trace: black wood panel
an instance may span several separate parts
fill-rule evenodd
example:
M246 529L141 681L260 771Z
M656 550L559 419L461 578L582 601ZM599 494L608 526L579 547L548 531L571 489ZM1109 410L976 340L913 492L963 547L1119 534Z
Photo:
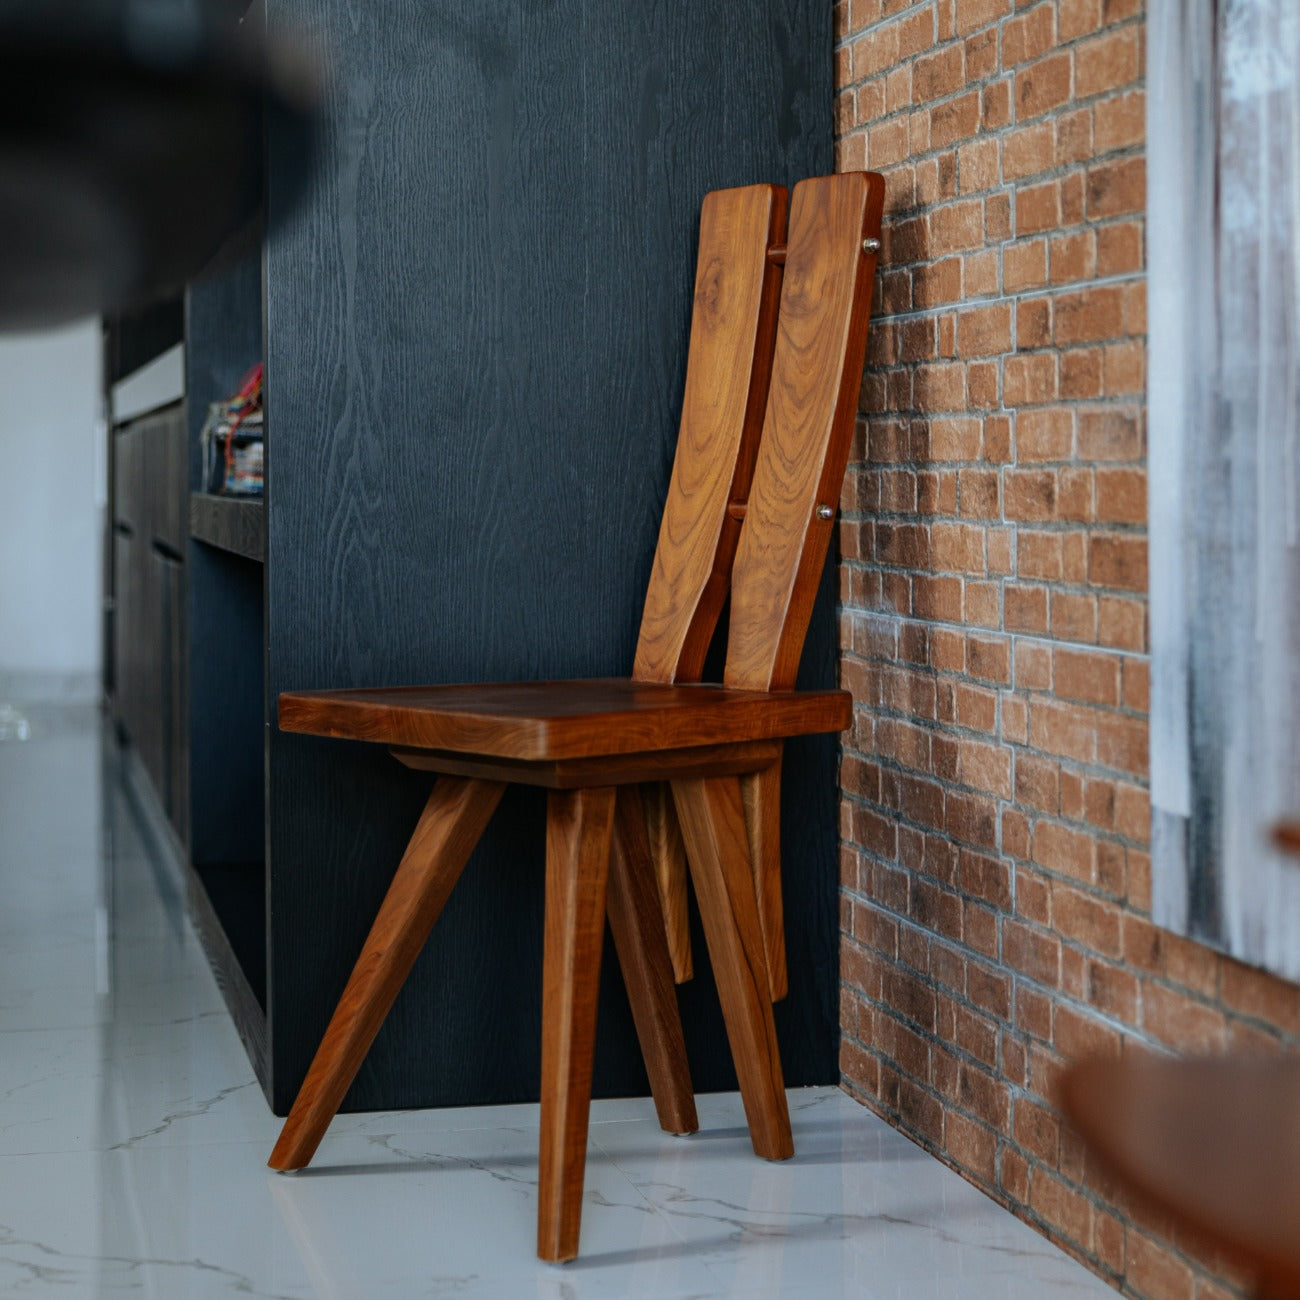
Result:
M191 536L211 546L257 561L263 560L265 547L265 516L263 500L224 496L205 493L193 493L190 499L189 523Z
M628 672L672 455L682 391L699 204L707 189L831 170L831 6L822 0L700 0L597 6L577 0L348 4L340 0L268 0L269 25L294 24L331 51L329 168L312 202L269 242L266 284L268 474L267 589L268 693L295 688ZM537 1095L543 807L536 793L514 792L506 800L363 1069L348 1105L363 1108L500 1100ZM276 1108L291 1100L417 815L428 784L376 750L278 734L268 736L271 919L270 1024ZM833 741L792 749L785 811L792 993L780 1016L789 1082L828 1082L836 1076L836 815ZM696 1081L701 1089L735 1086L707 973L682 992ZM602 1092L645 1090L620 989L606 979L595 1086ZM825 686L834 680L832 590L814 617L804 681ZM270 140L269 204L275 217L277 142Z
M190 761L190 857L195 866L264 860L264 636L262 570L258 564L192 542L188 544L190 656L189 707ZM186 324L188 488L194 493L203 487L200 436L210 403L229 397L263 353L261 249L252 248L190 285L186 297ZM264 911L255 889L248 894L257 910L248 924L264 927ZM189 533L189 497L184 518Z

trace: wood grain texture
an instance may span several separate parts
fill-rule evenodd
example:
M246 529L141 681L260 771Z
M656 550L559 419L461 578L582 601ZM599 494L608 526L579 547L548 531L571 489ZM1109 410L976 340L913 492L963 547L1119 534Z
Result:
M457 751L500 758L542 761L649 752L842 730L851 720L852 698L844 691L769 692L727 689L713 684L671 685L612 678L545 682L516 682L282 694L279 703L279 729L405 747Z
M554 1263L574 1258L578 1251L600 971L615 795L611 787L548 794L546 849L546 888L539 1179L538 1256Z
M1260 1275L1261 1295L1300 1298L1300 1061L1236 1059L1188 1060L1129 1059L1078 1065L1063 1079L1063 1106L1077 1129L1114 1175L1184 1227L1205 1235L1243 1260Z
M280 1171L303 1168L311 1159L359 1067L503 793L502 784L448 777L436 783L370 932L268 1164Z
M685 848L668 784L658 782L645 785L642 795L647 831L675 982L681 984L693 978L694 970L690 939Z
M762 440L735 562L725 683L755 689L786 689L794 684L807 626L834 523L856 412L863 368L876 255L864 250L864 238L879 238L885 184L879 175L859 172L807 180L794 187L775 356Z
M661 921L655 868L646 831L646 819L638 786L620 786L616 798L613 850L608 888L609 920L661 1128L674 1134L695 1132L699 1127L665 929Z
M709 193L703 202L685 390L676 453L648 587L632 677L656 682L698 681L727 593L740 527L729 507L747 499L761 432L772 362L780 272L766 257L768 246L784 238L788 195L782 186L757 185Z
M781 762L779 756L776 763L740 778L745 820L761 930L769 980L769 992L773 1001L781 1001L788 994L788 973L785 948L782 894L780 826Z
M258 562L263 561L265 548L265 523L264 504L261 499L248 499L195 492L189 498L189 533L194 539L215 547Z
M748 850L742 801L738 778L720 778L701 781L675 781L672 786L736 1070L753 1147L758 1155L771 1160L787 1159L794 1151L770 995L770 986Z
M483 758L447 751L395 748L390 751L399 762L414 770L470 776L555 789L572 789L602 784L618 786L660 781L665 777L735 775L766 768L780 752L781 741L773 740L732 744L697 746L685 749L568 760L535 761Z
M302 1079L361 942L428 789L378 747L334 745L274 729L274 703L281 690L629 673L680 420L701 196L759 180L788 184L832 169L832 14L822 0L703 0L688 6L483 3L360 6L340 0L267 0L267 26L329 56L323 165L311 200L266 245L267 609L267 828L274 1104L282 1114ZM344 1104L359 1109L536 1099L539 981L466 980L467 970L541 970L543 799L516 789L492 825ZM788 935L801 960L781 1016L791 1082L832 1082L837 1076L836 741L796 742L801 758L788 772ZM719 1009L704 978L681 1001L697 1085L711 1091L735 1086ZM603 1095L628 1095L646 1088L630 1017L615 996L604 998L595 1087ZM835 686L835 591L826 585L812 625L801 686ZM275 221L283 145L268 141L268 205ZM262 731L253 758L260 799ZM248 325L261 340L257 298Z

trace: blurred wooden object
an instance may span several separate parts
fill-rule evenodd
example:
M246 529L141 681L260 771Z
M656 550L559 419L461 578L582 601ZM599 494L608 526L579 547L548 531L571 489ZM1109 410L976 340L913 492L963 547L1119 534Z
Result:
M1113 1175L1178 1221L1234 1253L1257 1272L1261 1298L1300 1298L1300 1060L1215 1059L1169 1060L1145 1059L1086 1063L1069 1071L1062 1086L1063 1109Z

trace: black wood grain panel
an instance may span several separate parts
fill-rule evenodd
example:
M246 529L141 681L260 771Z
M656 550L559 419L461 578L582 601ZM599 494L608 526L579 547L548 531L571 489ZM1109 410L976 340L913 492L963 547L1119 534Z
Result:
M313 200L268 244L266 281L268 690L627 673L668 476L681 400L699 204L707 189L762 180L787 182L831 169L831 11L823 0L700 0L597 6L574 0L354 4L336 0L268 0L269 25L295 25L331 53L329 166ZM347 1103L359 1107L447 1104L537 1095L543 808L536 794L516 792L504 803L369 1058ZM269 731L270 1021L276 1107L291 1100L415 819L428 782L372 749L283 735ZM781 1015L790 1083L835 1078L836 833L834 747L800 749L786 796L790 953L802 962ZM624 1003L607 970L595 1086L603 1092L645 1090ZM708 975L682 994L698 1087L734 1086ZM810 632L806 684L833 685L833 610L823 599ZM275 215L277 142L270 139L269 203Z
M265 542L265 519L264 504L261 499L245 499L195 492L190 498L189 530L192 537L207 544L258 562L264 558Z

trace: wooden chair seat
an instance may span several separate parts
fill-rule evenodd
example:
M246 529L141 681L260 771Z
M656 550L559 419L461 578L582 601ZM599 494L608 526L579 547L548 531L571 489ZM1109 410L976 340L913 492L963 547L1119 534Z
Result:
M620 679L579 680L291 693L279 698L279 724L282 730L385 744L404 749L445 751L518 761L526 764L720 746L841 730L851 722L851 696L844 691L773 692L733 689L713 684L670 684Z
M818 579L831 538L857 408L884 191L880 176L851 173L799 183L790 204L787 241L785 190L765 185L712 193L704 201L681 429L631 678L293 693L280 696L279 723L284 730L385 744L403 764L440 773L269 1162L277 1170L307 1165L509 782L550 786L547 804L538 1255L559 1262L577 1254L603 933L608 916L661 1126L679 1134L698 1127L673 979L682 961L669 947L684 915L659 869L658 854L675 834L683 851L672 862L694 886L754 1149L766 1159L784 1159L794 1153L771 1003L784 987L776 805L783 738L847 727L852 703L844 691L792 691ZM705 653L728 595L731 611L723 685L698 684Z

